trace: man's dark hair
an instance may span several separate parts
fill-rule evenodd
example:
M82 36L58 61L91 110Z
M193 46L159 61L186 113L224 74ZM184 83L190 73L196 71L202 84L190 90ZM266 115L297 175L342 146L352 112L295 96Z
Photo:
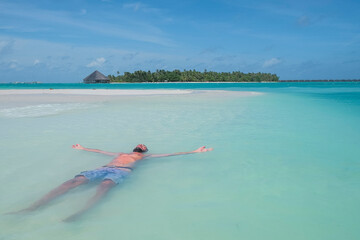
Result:
M137 147L133 149L133 152L138 152L140 153L147 152L142 149L138 147Z

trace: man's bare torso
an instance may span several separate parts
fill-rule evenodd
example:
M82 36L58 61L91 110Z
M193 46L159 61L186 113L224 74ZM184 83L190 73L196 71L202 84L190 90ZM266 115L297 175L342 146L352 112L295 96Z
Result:
M138 161L144 158L145 155L141 153L134 152L132 153L120 153L110 162L105 166L127 167L133 167L136 161Z

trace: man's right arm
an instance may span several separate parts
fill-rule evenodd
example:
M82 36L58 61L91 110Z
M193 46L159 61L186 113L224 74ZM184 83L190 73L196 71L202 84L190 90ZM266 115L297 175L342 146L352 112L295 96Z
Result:
M82 146L79 144L74 144L76 145L72 145L72 148L80 150L84 150L86 151L99 153L111 156L115 156L119 154L120 153L109 152L96 149L86 148Z

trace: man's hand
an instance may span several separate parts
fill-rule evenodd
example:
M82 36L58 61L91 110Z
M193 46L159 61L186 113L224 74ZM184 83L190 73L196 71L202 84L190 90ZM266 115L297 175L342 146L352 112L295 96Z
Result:
M204 146L201 147L193 151L194 153L198 153L203 152L211 151L214 149L212 148L205 149L207 148Z
M86 149L85 148L79 144L74 144L76 145L72 145L72 148L82 150Z

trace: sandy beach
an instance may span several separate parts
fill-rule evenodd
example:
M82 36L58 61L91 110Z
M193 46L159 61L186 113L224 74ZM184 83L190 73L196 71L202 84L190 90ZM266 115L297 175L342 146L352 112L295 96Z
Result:
M181 96L191 94L199 94L205 96L211 95L211 97L240 96L245 96L243 97L261 95L262 93L257 92L213 90L176 90L162 89L158 90L154 89L150 90L110 89L12 89L10 90L0 90L0 102L3 107L12 107L25 106L34 104L53 103L63 103L86 102L100 102L132 98L135 97L169 96Z
M89 95L110 96L114 96L145 95L161 95L184 94L188 94L194 92L191 90L130 90L108 89L27 89L25 90L0 90L0 95L30 95L39 94L56 95L60 94L73 95Z
M157 95L177 95L197 93L204 93L227 94L232 94L248 96L263 94L258 92L242 91L237 91L215 90L176 90L162 89L158 90L154 89L150 90L144 90L122 89L24 89L12 89L10 90L0 90L0 96L7 95L78 95L117 96L134 96Z

